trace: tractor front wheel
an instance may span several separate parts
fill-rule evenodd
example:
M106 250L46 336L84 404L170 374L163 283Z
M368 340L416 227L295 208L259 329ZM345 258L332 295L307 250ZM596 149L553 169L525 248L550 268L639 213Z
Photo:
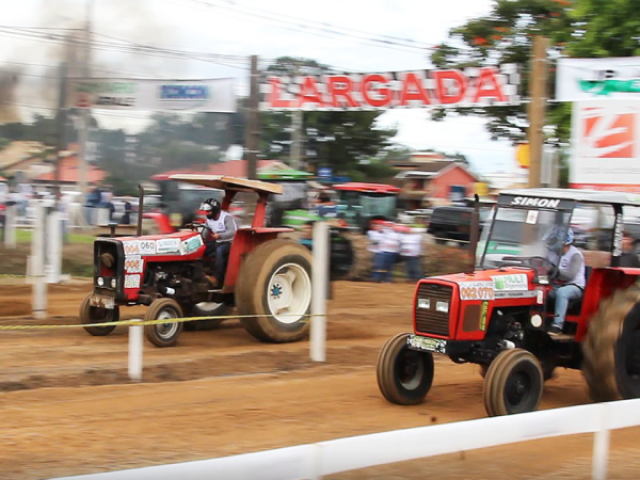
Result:
M640 288L632 287L625 290L619 290L601 303L597 312L590 320L588 332L583 343L583 357L582 372L587 382L592 400L596 402L640 398Z
M119 307L115 305L113 309L108 309L97 307L91 305L91 298L93 294L89 293L82 302L79 314L80 322L84 325L89 325L99 323L117 322L119 319ZM98 327L92 326L85 326L84 330L92 336L107 336L117 327L115 326L102 326Z
M484 384L484 402L486 411L489 416L495 416L515 414L529 412L536 410L541 400L544 382L542 368L537 358L531 353L525 350L516 348L502 351L492 362L487 371Z
M153 301L144 316L144 321L159 320L167 320L167 323L158 323L144 326L144 334L148 341L158 347L169 347L175 345L181 333L184 324L180 322L171 322L171 320L182 318L183 314L181 307L175 300L168 298L163 298Z
M395 336L387 341L379 354L377 368L377 380L380 391L389 402L401 405L415 405L422 402L431 388L434 376L434 362L432 353L412 350L408 348L407 341L409 334L404 333Z
M311 278L312 257L308 249L292 240L276 239L262 244L249 254L241 266L236 287L236 303L243 327L253 336L260 341L277 343L292 342L302 339L308 333L312 291Z

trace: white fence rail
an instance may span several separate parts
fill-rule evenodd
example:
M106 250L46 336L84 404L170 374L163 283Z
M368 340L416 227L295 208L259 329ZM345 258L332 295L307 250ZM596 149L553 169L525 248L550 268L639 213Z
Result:
M640 425L640 399L623 401L576 406L517 415L488 418L345 438L325 442L208 460L64 478L59 480L170 480L178 478L193 480L223 479L228 480L316 480L325 476L358 469L452 453L546 438L577 434L594 433L592 479L606 480L609 449L609 431Z

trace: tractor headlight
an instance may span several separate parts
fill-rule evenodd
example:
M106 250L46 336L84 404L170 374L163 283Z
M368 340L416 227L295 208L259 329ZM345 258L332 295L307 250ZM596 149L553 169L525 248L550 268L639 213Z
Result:
M104 279L102 277L98 277L97 280L97 285L101 287L105 286L104 285Z
M417 308L420 309L430 309L430 299L426 298L428 299L419 298Z
M115 289L116 287L116 285L117 283L115 278L111 280L111 288Z
M448 313L449 309L449 303L444 301L438 301L436 304L436 311L439 312L444 313Z

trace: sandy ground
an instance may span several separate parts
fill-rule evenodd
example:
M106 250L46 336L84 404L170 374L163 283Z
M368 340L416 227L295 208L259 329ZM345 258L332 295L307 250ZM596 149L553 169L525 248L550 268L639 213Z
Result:
M409 330L413 284L380 285L340 282L335 285L335 298L330 303L328 363L320 365L308 361L308 342L277 346L257 343L233 320L214 332L184 332L177 347L164 350L145 344L143 384L129 384L127 377L127 331L122 327L108 337L92 337L80 330L0 331L0 479L29 480L211 458L375 432L484 417L482 380L475 365L456 365L445 359L438 359L434 387L423 405L404 408L386 403L378 391L374 369L380 346L393 334ZM590 479L591 435L582 435L469 452L334 475L331 479L421 479L434 476L450 479ZM636 478L640 459L640 428L613 432L611 478ZM546 386L542 409L589 403L581 373L562 369ZM83 283L50 288L48 323L77 323L77 306L90 287ZM35 324L29 319L30 291L27 286L0 286L0 316L21 315L25 318L0 318L0 324ZM123 318L139 316L143 308L123 310Z

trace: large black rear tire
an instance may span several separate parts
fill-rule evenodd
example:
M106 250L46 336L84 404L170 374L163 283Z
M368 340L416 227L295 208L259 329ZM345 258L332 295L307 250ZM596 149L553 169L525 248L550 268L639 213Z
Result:
M115 305L113 310L91 306L91 298L93 294L89 293L82 302L79 313L80 322L84 325L89 325L97 323L116 322L119 320L119 307ZM107 336L117 327L115 326L105 326L99 327L85 326L84 330L92 336Z
M309 317L311 306L311 278L312 256L308 249L298 243L283 239L275 239L262 244L248 255L241 266L235 292L237 309L240 316L248 316L241 319L242 326L253 336L262 342L282 343L299 341L307 335L309 328Z
M407 345L409 334L405 333L395 336L387 341L379 354L377 368L377 380L380 391L389 402L401 405L415 405L421 403L428 393L432 385L434 376L434 364L433 355L429 352L422 352L409 349Z
M634 286L625 290L619 290L601 303L597 312L590 320L588 332L583 343L583 358L582 371L588 385L591 398L596 402L640 398L640 288Z

